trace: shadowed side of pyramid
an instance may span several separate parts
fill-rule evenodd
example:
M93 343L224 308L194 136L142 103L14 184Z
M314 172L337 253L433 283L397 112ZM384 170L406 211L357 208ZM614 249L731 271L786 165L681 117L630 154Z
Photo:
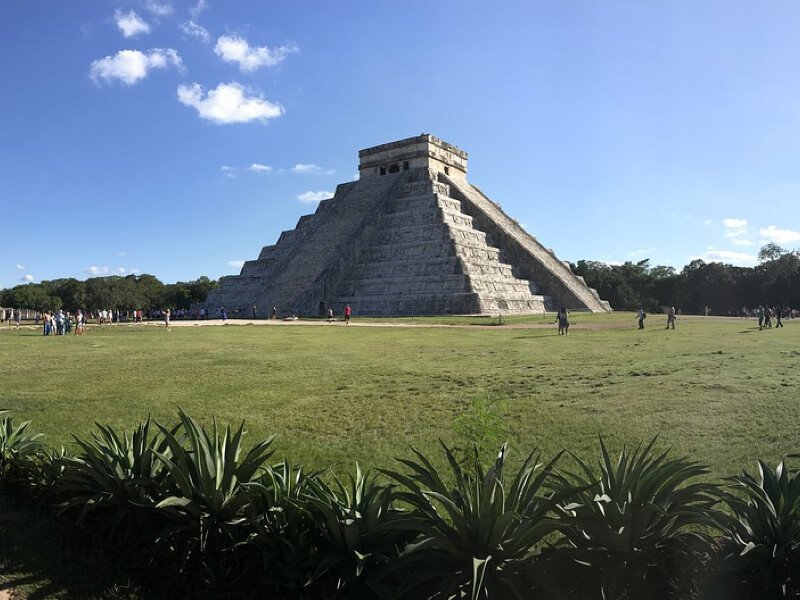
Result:
M610 307L564 264L466 179L467 153L428 134L360 151L360 181L339 186L333 198L321 202L315 214L302 217L294 230L283 233L275 245L265 247L257 260L246 262L239 276L222 278L220 288L208 295L207 308L225 306L229 311L247 314L253 305L263 316L274 307L282 314L316 315L333 308L338 314L348 303L356 314L373 316L510 313L539 313L565 306L573 310L608 311Z

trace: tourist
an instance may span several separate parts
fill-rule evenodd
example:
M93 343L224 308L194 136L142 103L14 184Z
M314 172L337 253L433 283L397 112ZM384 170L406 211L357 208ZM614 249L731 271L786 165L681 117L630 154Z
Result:
M327 317L328 323L331 323L333 319L334 315L333 310L332 308L329 308Z
M763 306L761 305L760 304L756 310L756 313L758 320L759 331L763 329L764 319L765 315Z
M784 326L782 322L783 312L782 306L778 305L775 309L776 324L776 328L778 327L782 327Z
M255 305L253 305L252 310L252 317L254 320L257 319L257 306Z
M646 317L646 314L642 306L640 308L637 313L636 319L638 319L638 328L641 330L645 329L644 328L644 321Z
M170 324L171 310L167 307L163 312L164 322L165 320L165 325L168 330L170 329Z
M667 324L666 329L670 329L670 324L672 329L675 329L676 317L676 312L674 306L670 306L667 310Z
M349 304L348 303L345 307L344 312L345 324L349 324L351 316L351 308Z
M271 319L274 320L277 318L277 308L273 306L271 313Z
M556 321L558 325L558 335L568 335L569 323L569 310L565 307L562 306L559 310L557 314Z
M21 309L17 309L15 313L15 317L16 327L18 329L20 325L21 315Z
M85 318L84 313L79 309L76 316L76 326L75 335L81 335L81 336L85 334Z
M767 306L764 310L764 328L772 328L772 321L773 311L771 307Z
M223 323L224 324L227 318L227 314L224 307L220 307L219 312L220 310L220 316Z
M43 330L43 336L49 336L51 332L51 317L49 312L45 311L43 315L43 323L44 321Z
M55 316L56 331L56 335L64 335L64 314L61 308Z

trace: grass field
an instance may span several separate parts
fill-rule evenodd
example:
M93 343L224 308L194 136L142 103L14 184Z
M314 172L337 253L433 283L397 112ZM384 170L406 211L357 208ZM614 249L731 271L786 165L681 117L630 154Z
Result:
M497 319L463 318L394 320L394 326L293 325L192 327L110 326L91 328L85 337L43 337L36 329L0 329L0 408L12 408L16 420L31 419L50 445L71 444L71 434L86 436L97 421L128 429L150 414L162 421L173 420L179 407L208 424L215 415L221 423L237 423L244 418L251 441L275 433L277 454L310 466L350 469L355 461L368 466L387 466L413 446L434 453L439 439L451 444L465 441L454 423L475 411L475 403L491 406L516 458L539 446L549 455L564 447L587 456L596 456L599 433L614 447L660 435L662 445L711 465L715 477L754 467L756 457L773 462L800 449L800 322L787 322L785 329L759 331L753 320L680 317L677 330L664 331L664 316L650 315L645 331L637 331L632 313L608 315L574 315L571 336L558 336L553 326L542 326L542 317L507 319L504 326L480 327L473 324L497 324ZM467 324L463 327L436 327L436 323Z

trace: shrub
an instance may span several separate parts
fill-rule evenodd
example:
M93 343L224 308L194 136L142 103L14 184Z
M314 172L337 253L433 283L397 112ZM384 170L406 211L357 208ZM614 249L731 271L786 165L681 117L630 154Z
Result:
M136 427L130 435L118 434L113 428L99 424L90 441L74 438L81 451L74 456L54 456L44 464L48 468L43 471L44 479L61 478L53 487L53 495L63 500L58 506L60 513L77 513L76 523L88 521L96 539L106 543L139 544L152 541L158 529L155 505L164 494L166 473L156 455L169 451L164 433L151 433L153 422L149 418Z
M534 598L553 586L540 550L549 536L563 526L553 515L556 506L575 494L566 488L554 494L548 488L558 456L543 467L538 463L539 455L535 452L528 457L509 484L505 477L506 444L502 446L494 465L485 473L476 452L470 469L462 469L449 448L443 447L454 486L449 488L436 467L420 452L412 450L419 461L397 459L412 471L408 475L390 471L385 472L404 488L396 497L414 509L409 516L388 525L386 529L403 529L417 533L418 537L383 574L382 579L396 572L404 577L402 593L410 597L443 598Z
M234 434L228 426L221 435L215 421L211 434L180 410L181 436L159 425L168 450L154 452L168 473L168 488L172 492L155 506L169 521L157 540L156 552L175 566L183 578L178 584L186 590L206 588L214 597L229 593L238 580L234 551L247 537L245 509L249 501L244 485L254 480L272 454L272 437L259 442L242 457L243 423Z
M318 552L321 542L321 531L310 511L309 498L314 496L318 488L313 485L319 475L318 471L307 474L299 467L292 466L287 460L267 468L261 477L246 486L250 500L249 520L255 531L247 544L251 558L246 565L250 571L261 574L261 585L264 589L266 597L294 599L315 597L308 588L319 560Z
M350 473L345 484L334 476L334 486L328 486L318 479L311 482L315 492L307 498L322 534L320 555L313 579L329 583L331 593L335 589L340 597L364 599L374 595L370 587L376 574L399 555L400 551L413 539L415 533L391 527L407 514L394 505L393 485L378 482L377 475L363 474L357 463L355 478Z
M723 560L720 587L727 580L726 597L741 597L765 599L794 598L800 596L800 471L788 469L783 461L773 470L759 460L757 478L745 471L727 480L731 489L739 494L724 493L723 498L732 513L721 520L729 544Z
M668 459L668 451L658 454L652 451L656 440L631 452L624 446L615 465L601 437L600 442L601 455L599 475L581 459L575 457L580 473L566 473L567 489L582 488L574 503L561 509L571 519L564 532L570 547L558 553L574 561L567 575L572 583L572 591L578 598L686 598L695 593L692 576L690 566L697 563L696 549L710 540L702 529L715 526L715 485L690 481L708 473L707 468L685 458Z
M32 466L32 462L42 449L41 439L43 434L38 433L34 434L27 431L31 421L26 421L14 428L12 417L8 415L8 410L0 410L0 479L17 479L25 476L26 470Z

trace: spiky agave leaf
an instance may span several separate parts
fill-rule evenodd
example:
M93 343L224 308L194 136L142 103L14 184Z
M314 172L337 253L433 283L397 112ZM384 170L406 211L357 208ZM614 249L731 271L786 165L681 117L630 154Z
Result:
M631 450L624 446L615 462L601 437L599 473L573 454L579 472L563 474L568 486L584 488L572 505L561 507L562 512L572 518L564 533L571 547L561 553L586 568L581 577L570 577L575 585L580 581L591 589L601 589L606 598L628 594L634 597L678 595L681 583L676 577L679 564L689 564L700 541L707 542L708 536L700 532L716 524L716 486L696 480L709 472L707 468L685 457L669 458L668 452L654 452L655 439Z
M42 448L41 439L44 435L40 433L31 433L27 431L31 421L26 421L14 426L12 417L7 414L11 412L4 408L0 413L0 478L12 475L18 475L31 464L31 460L41 452Z
M563 526L553 514L557 504L565 502L576 493L563 488L554 493L549 487L559 455L545 465L539 463L540 454L535 451L528 456L509 485L506 481L506 445L502 448L492 468L485 474L478 459L469 469L462 468L449 448L442 444L449 471L445 477L420 451L412 449L417 460L398 459L410 472L383 471L402 486L396 497L413 508L412 513L385 526L386 530L401 529L416 532L418 536L382 574L383 578L400 573L405 577L405 593L427 595L438 598L468 597L473 599L495 597L534 598L537 589L552 588L553 584L542 564L541 550L550 536ZM445 479L454 481L452 487L446 484Z
M723 562L723 569L726 579L734 578L743 582L753 597L766 598L796 598L800 593L800 471L789 469L782 460L774 470L759 460L757 478L746 471L727 479L729 491L720 494L731 513L720 521L731 548Z

